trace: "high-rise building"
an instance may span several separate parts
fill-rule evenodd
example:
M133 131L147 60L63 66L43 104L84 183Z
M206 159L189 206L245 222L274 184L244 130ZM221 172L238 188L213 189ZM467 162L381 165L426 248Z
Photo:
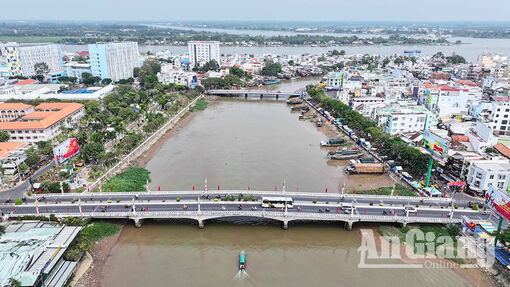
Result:
M38 63L46 63L49 69L49 74L54 74L63 72L63 61L62 52L60 46L55 44L35 45L20 45L16 43L9 43L1 46L0 45L1 53L7 60L7 67L9 76L23 76L28 77L36 75L34 66Z
M88 44L91 68L92 75L101 77L102 79L109 78L116 81L133 77L133 69L140 66L138 44L135 42L123 42L119 43Z
M203 64L212 60L215 60L219 65L220 61L220 56L219 41L189 41L188 44L189 59L192 65L195 66Z

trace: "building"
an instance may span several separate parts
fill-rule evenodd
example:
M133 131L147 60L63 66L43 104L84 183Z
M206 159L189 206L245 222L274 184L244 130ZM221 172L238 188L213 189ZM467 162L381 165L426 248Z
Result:
M63 255L67 249L81 230L82 226L68 226L36 221L23 221L19 224L11 224L6 227L5 232L0 238L0 256L2 259L0 262L0 286L10 286L9 281L11 277L21 282L21 286L63 286L71 276L79 262L70 261L66 261Z
M372 117L378 124L382 128L385 133L392 135L414 133L433 128L437 125L437 118L435 114L422 106L417 106L413 105L409 106L395 104L383 107L379 107L374 110Z
M0 106L0 122L8 122L16 120L34 111L33 106L27 104L19 103L1 103Z
M84 73L88 73L92 74L91 68L91 64L86 63L70 62L64 65L65 72L66 76L70 77L74 77L77 78L77 81L80 82L82 81L82 74Z
M489 125L493 131L496 135L505 136L510 136L510 103L506 102L503 102L499 104L494 104L492 107L491 114L489 120Z
M467 182L469 185L470 189L475 191L481 194L489 189L488 185L492 185L502 190L507 190L510 180L510 164L508 160L498 161L474 161L470 167L467 178Z
M25 161L26 157L25 151L28 147L26 143L9 141L10 142L0 142L0 163L3 169L3 171L0 175L1 176L0 181L1 184L12 181L15 181L17 177L18 166ZM16 177L13 176L16 174Z
M157 75L158 81L164 84L174 84L186 86L192 86L196 84L197 80L196 73L194 72L184 71L170 64L165 64L161 66L161 71Z
M214 60L219 64L220 62L220 50L219 46L220 42L216 41L189 41L188 44L188 52L190 61L192 66L202 65L207 62Z
M21 114L15 120L0 122L0 130L8 132L12 141L27 142L36 142L51 139L61 133L60 126L71 127L73 122L77 120L83 116L85 109L84 105L76 103L43 103L33 108L32 112L21 115L23 110L26 111L31 108L22 103L12 104L1 103L0 108L1 110L3 105L9 105L2 109L7 114Z
M1 53L7 60L7 67L9 76L23 76L28 77L36 75L34 66L38 63L47 63L49 70L49 75L56 74L63 74L63 55L60 46L55 44L35 45L22 45L15 43L8 43L10 44L0 46Z
M97 76L103 79L109 78L115 81L132 77L134 68L140 66L138 43L134 42L122 42L120 43L90 44L88 46L90 57L90 67L92 75Z
M326 85L325 87L326 89L337 90L341 89L343 86L344 78L344 74L340 72L329 72L326 77Z

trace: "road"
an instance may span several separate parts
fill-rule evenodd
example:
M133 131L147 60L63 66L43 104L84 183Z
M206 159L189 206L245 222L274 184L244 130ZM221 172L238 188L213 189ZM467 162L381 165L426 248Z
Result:
M275 193L254 191L244 196L254 196L258 201L237 201L239 192L234 191L212 192L205 195L201 192L189 191L184 191L179 193L175 192L118 193L94 193L36 196L28 198L22 205L15 205L11 202L0 204L1 213L35 214L66 213L80 213L80 207L82 212L132 212L133 208L137 211L199 211L232 211L255 211L268 210L284 212L283 208L277 209L262 208L262 197L261 193ZM461 218L465 216L477 220L487 219L490 215L461 206L456 209L451 207L451 202L447 199L412 197L395 197L331 194L318 194L314 196L310 194L296 195L296 193L285 193L285 196L293 195L293 208L288 208L287 213L339 213L350 214L352 205L355 207L351 214L357 215L388 216L415 216L433 218L448 218L453 209L453 218ZM234 195L236 201L222 201L216 197L224 197L226 193Z
M4 201L8 199L8 198L12 198L13 200L17 198L22 198L25 194L30 185L29 181L27 179L20 184L8 190L7 190L0 192L0 201ZM55 163L54 159L52 161L35 172L31 177L31 178L35 178L40 175L45 173L51 169L55 164Z

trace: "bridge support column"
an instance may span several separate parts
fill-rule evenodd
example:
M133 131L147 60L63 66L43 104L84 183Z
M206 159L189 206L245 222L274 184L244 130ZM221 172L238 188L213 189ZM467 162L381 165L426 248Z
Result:
M407 222L401 222L401 228L403 228L407 227Z
M204 221L201 219L198 220L198 225L199 229L203 229L204 227Z
M344 227L347 231L351 231L352 229L353 222L352 222L348 221L350 222L345 222Z
M143 219L135 218L134 220L135 226L136 228L140 228L141 227L143 223Z
M282 224L282 229L287 230L288 228L288 221L283 221Z

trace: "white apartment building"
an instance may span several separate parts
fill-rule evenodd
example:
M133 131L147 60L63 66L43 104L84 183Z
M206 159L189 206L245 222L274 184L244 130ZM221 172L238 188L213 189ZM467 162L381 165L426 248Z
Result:
M164 84L175 84L179 85L190 86L196 79L196 73L192 72L183 71L175 68L171 65L162 65L161 70L157 75L159 81Z
M134 42L122 42L120 43L92 44L88 45L91 67L91 73L95 76L101 77L102 79L109 78L116 81L133 77L133 69L140 66L138 43Z
M64 65L66 76L71 77L76 77L78 82L82 82L82 74L86 72L91 74L91 65L87 63L69 62Z
M473 162L469 169L467 178L467 182L470 188L471 189L481 194L488 190L488 186L492 185L502 190L507 190L510 180L510 164L507 159L506 161L477 161Z
M507 103L501 103L497 105L493 105L490 117L489 127L491 127L493 131L496 135L505 136L510 136L510 103L506 102Z
M216 60L217 63L220 64L220 50L219 46L220 42L216 41L189 41L188 44L188 49L189 59L192 66L201 65L212 60Z
M329 72L326 77L326 89L332 89L337 90L341 88L342 88L344 80L344 74L340 72Z
M9 76L23 76L28 77L36 75L34 66L38 63L46 63L49 69L49 74L58 73L63 72L63 55L60 46L55 44L37 45L20 45L16 43L10 43L0 47L2 49L1 54L7 58L7 68Z

